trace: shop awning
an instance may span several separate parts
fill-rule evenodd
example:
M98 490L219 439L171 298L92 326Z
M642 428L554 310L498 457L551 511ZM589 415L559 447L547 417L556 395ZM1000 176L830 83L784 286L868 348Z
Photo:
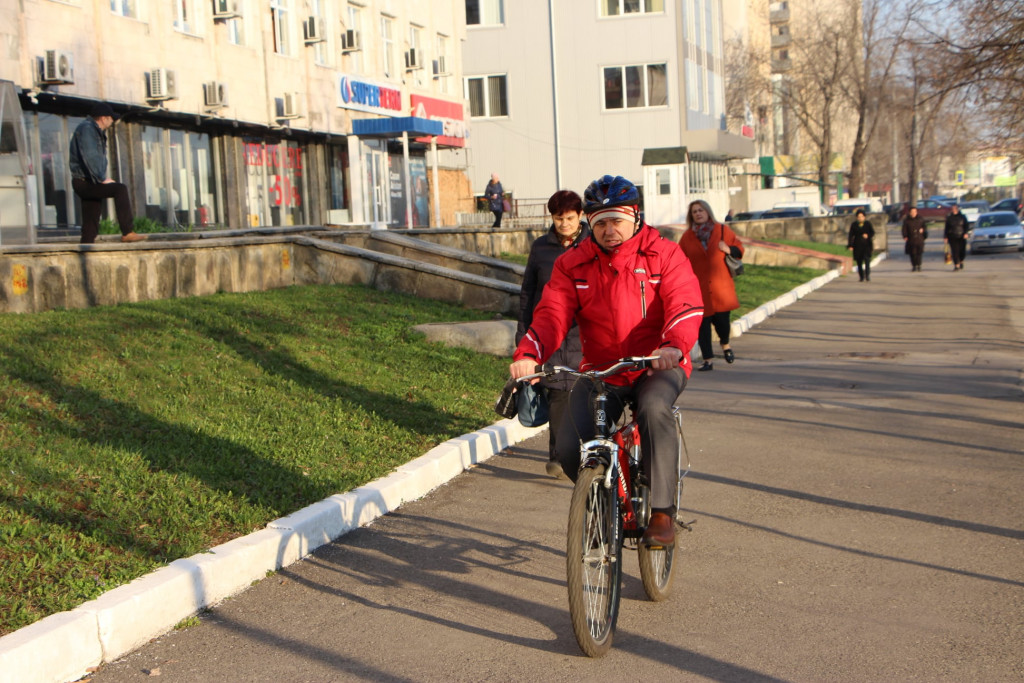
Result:
M443 126L441 122L418 117L398 117L394 118L362 119L353 120L353 134L360 137L398 137L407 132L412 136L439 136L443 134Z

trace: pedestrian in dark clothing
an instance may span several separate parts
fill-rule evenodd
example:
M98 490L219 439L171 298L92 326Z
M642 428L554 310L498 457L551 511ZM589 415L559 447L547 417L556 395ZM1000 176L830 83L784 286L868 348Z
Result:
M581 198L574 191L560 190L551 196L547 204L553 222L548 232L535 240L531 247L521 289L518 325L515 341L517 345L525 335L532 321L534 308L540 302L543 289L550 279L557 258L589 236L590 230L586 222L581 221L583 207ZM549 457L546 470L551 476L561 476L562 468L555 456L555 439L567 408L572 379L559 375L540 380L547 394L549 409ZM582 359L582 348L578 328L574 322L563 342L550 358L550 364L578 368Z
M72 176L72 188L81 201L82 209L82 221L81 244L93 244L98 233L100 217L105 200L113 198L118 222L122 235L121 242L134 242L143 240L147 237L133 232L134 219L127 188L124 184L115 182L107 177L106 134L118 117L108 103L97 103L91 108L88 118L78 125L71 140L69 152L69 164Z
M911 207L902 225L902 235L905 241L905 253L909 256L912 266L912 271L921 271L922 258L927 232L925 221L918 214L917 207Z
M866 220L866 215L863 209L858 209L855 214L856 218L849 228L848 243L847 248L853 251L853 258L857 265L860 281L870 281L870 264L873 252L873 238L875 233L872 223Z
M947 216L945 222L944 237L950 252L954 271L963 269L963 263L966 253L967 234L969 228L966 217L960 211L958 206L954 204L951 211Z
M485 189L485 196L489 203L490 209L495 216L495 220L491 227L500 228L504 206L504 193L503 188L496 173L492 173L491 178Z

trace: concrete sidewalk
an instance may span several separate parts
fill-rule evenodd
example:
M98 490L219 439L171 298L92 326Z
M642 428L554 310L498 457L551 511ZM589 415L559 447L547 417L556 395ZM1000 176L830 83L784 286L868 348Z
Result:
M267 528L166 566L70 611L53 615L0 639L0 683L60 682L78 679L103 663L114 661L176 626L180 621L235 594L272 572L306 557L317 548L416 499L508 447L545 429L525 429L515 420L504 420L477 432L448 441L400 468L389 476L345 494L336 495L268 524ZM733 322L733 338L739 337L771 316L839 276L838 271L831 271L764 305ZM476 346L482 343L477 332L469 331L447 338L448 342ZM488 337L512 337L513 329L490 330ZM503 342L490 340L486 350L495 354Z

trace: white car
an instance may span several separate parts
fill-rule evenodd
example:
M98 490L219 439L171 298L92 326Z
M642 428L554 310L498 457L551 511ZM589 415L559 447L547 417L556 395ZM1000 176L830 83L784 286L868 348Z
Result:
M971 253L976 254L982 251L1012 249L1024 252L1024 227L1017 215L1011 212L991 212L979 214L970 235L969 244Z
M970 227L974 225L979 215L991 211L989 204L983 200L971 200L959 203L960 211L965 217Z

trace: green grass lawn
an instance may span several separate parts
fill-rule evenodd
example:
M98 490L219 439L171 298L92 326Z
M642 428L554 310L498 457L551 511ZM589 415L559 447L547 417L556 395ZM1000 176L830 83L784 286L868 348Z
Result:
M364 288L321 286L171 300L81 310L3 316L0 343L0 635L79 604L177 558L188 556L255 530L306 505L380 477L441 442L495 422L492 404L506 377L508 360L425 342L410 326L425 322L490 319L493 315Z
M845 256L850 256L852 252L850 252L845 244L834 244L819 242L796 240L764 240L773 243L803 248L834 255Z
M492 319L492 314L360 287L312 286L245 294L225 294L68 311L2 315L0 340L0 635L77 605L163 565L264 527L269 521L382 476L447 439L476 430L497 420L491 407L507 375L508 360L427 342L410 328L419 323ZM748 265L736 284L742 307L733 318L819 275L821 271Z

